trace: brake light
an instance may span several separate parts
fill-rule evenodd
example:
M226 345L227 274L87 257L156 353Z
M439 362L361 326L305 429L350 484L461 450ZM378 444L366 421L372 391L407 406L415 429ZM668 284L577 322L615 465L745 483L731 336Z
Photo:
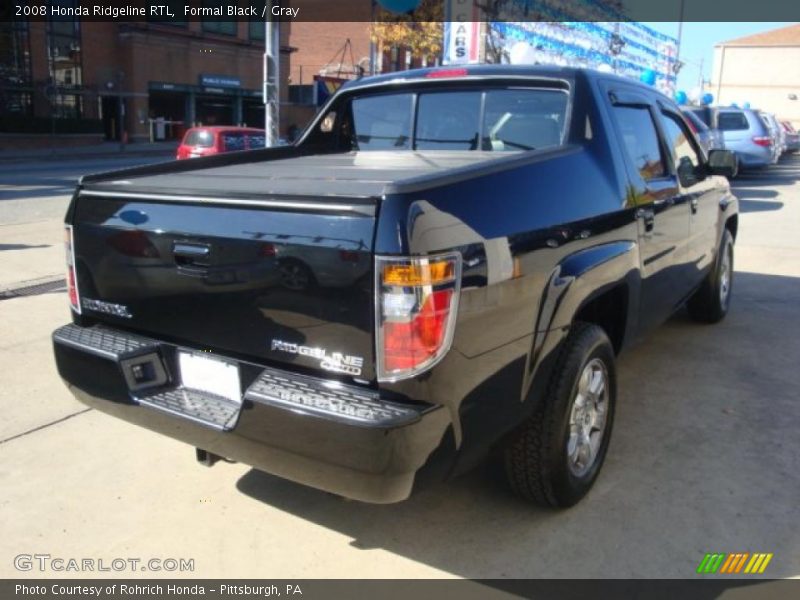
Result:
M752 140L756 145L764 147L768 147L772 145L772 141L770 137L764 136L757 136L752 138Z
M377 365L378 380L393 381L415 376L431 367L444 357L451 346L458 306L460 286L461 256L458 252L435 256L416 258L376 257L376 309Z
M467 75L468 73L467 69L463 68L454 68L450 69L442 69L430 72L431 73L426 74L425 78L443 78L462 77Z
M77 282L76 263L75 264L73 229L72 226L68 225L65 228L65 249L67 272L66 278L68 295L70 306L73 311L79 314L81 314L80 299Z

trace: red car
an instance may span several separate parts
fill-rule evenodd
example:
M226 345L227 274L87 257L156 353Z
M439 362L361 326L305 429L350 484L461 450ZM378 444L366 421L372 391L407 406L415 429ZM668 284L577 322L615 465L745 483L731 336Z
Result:
M181 144L177 149L177 160L211 155L220 153L260 148L265 148L265 131L261 129L227 126L210 126L206 127L195 127L187 130Z

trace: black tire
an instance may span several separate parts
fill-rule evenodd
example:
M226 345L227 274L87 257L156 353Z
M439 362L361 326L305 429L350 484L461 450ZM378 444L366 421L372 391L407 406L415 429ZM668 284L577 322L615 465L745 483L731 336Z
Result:
M604 330L596 325L578 322L571 327L553 371L546 395L541 401L535 413L513 433L503 449L506 477L511 487L519 496L542 506L564 508L574 505L588 493L599 473L607 451L612 429L616 396L616 379L613 348ZM577 403L580 380L585 370L599 363L604 366L607 377L605 389L605 420L594 459L583 473L576 473L568 448L570 440L570 418Z
M714 267L710 271L700 287L690 299L687 304L689 315L696 321L706 323L716 323L722 320L728 312L733 288L733 238L727 227L722 236Z

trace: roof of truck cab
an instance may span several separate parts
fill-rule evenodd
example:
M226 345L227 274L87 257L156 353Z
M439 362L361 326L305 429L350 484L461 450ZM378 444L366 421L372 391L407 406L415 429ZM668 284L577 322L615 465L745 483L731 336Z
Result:
M616 78L627 83L639 83L634 80L603 72L592 69L546 65L516 65L494 64L482 64L478 65L462 65L416 69L389 73L352 80L344 84L341 89L350 91L375 85L396 83L400 84L416 80L438 80L455 81L466 78L497 77L517 78L521 77L559 79L570 81L579 75L589 78L595 77Z

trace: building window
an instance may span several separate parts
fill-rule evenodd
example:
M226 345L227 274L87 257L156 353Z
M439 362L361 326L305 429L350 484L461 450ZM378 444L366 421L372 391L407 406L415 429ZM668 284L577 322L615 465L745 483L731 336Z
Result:
M48 22L48 55L50 83L46 92L54 114L57 118L82 118L82 99L78 93L82 84L81 35L79 18L70 16L51 16ZM79 5L78 0L52 0L51 4L73 9Z
M264 12L265 3L264 0L250 0L250 6L254 9L256 16L250 18L248 25L249 25L249 39L255 41L265 41L265 22L262 16Z
M253 19L249 21L249 39L256 41L265 41L265 21Z
M12 115L28 116L32 114L30 41L29 43L28 23L24 20L0 21L0 110L3 115Z
M218 21L213 17L203 19L202 24L202 28L205 32L223 35L236 36L237 32L238 21L232 17L225 21ZM228 15L228 6L233 6L237 5L236 0L203 0L203 7L208 8L218 8L223 16Z

